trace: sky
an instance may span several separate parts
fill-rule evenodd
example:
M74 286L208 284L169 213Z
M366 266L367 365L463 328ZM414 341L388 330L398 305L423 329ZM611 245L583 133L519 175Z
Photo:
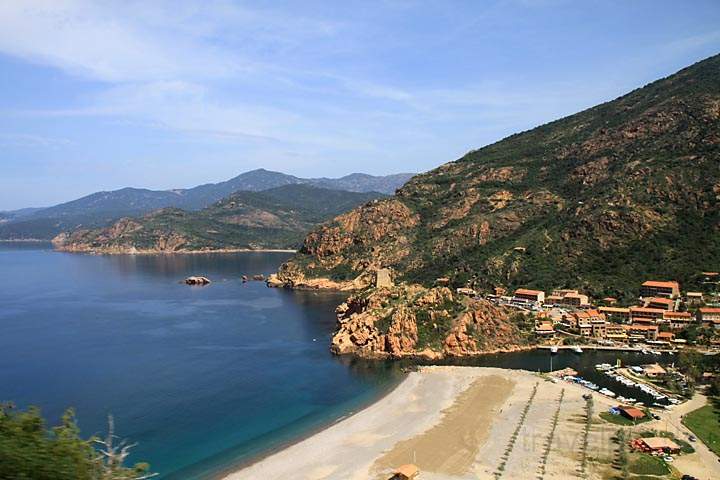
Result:
M225 180L250 169L266 168L300 176L339 176L354 172L377 174L425 171L508 136L611 99L720 51L720 0L660 1L494 0L472 1L276 1L184 0L164 1L4 0L0 2L0 210L53 205L97 191L131 186L158 189L180 188Z

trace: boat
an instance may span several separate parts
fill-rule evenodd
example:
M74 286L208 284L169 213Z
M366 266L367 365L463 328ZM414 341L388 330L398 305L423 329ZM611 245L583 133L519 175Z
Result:
M607 396L614 398L616 395L615 393L610 390L606 388L602 388L599 392L600 393Z
M578 354L582 354L583 353L582 349L578 346L574 346L573 348L573 352Z
M647 355L650 353L647 349L642 349L641 352L642 354Z
M558 352L558 347L556 346L551 346L550 350L551 354L557 354Z

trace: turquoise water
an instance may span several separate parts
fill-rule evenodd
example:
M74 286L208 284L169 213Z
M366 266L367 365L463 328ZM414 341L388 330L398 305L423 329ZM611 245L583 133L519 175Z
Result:
M118 433L140 443L130 460L147 460L162 478L210 478L350 413L377 398L401 379L396 366L338 359L328 353L329 338L334 326L334 308L344 296L266 288L262 282L241 283L241 274L272 273L288 255L280 253L256 253L165 256L93 256L52 252L47 244L0 244L0 273L4 281L0 293L0 401L13 401L20 406L39 405L50 420L55 422L67 406L75 407L83 434L103 433L108 412L114 415ZM179 281L194 274L210 276L214 283L205 287L188 287Z

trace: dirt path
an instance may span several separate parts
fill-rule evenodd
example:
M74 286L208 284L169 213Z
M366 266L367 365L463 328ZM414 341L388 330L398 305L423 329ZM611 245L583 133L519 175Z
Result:
M674 462L673 466L683 473L694 476L702 480L709 479L720 479L720 463L717 456L699 440L691 444L696 450L695 454L677 456ZM703 406L708 402L704 395L695 394L691 400L675 407L672 411L660 413L662 419L646 424L650 428L670 431L678 437L686 440L692 432L682 424L681 417L686 414Z

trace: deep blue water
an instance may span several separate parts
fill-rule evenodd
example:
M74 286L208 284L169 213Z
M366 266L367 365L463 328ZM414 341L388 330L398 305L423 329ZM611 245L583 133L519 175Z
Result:
M75 407L83 435L105 432L107 413L114 414L118 434L140 443L130 460L147 460L163 478L206 478L327 424L377 398L400 379L397 366L343 360L328 354L329 337L334 327L334 308L344 297L332 294L269 289L261 282L241 283L241 274L272 273L289 254L259 253L163 256L94 256L52 252L49 245L0 243L0 378L0 401L14 401L18 406L38 405L53 423L67 406ZM188 287L179 281L192 274L209 276L214 282L207 287Z
M288 254L262 253L154 256L94 256L52 252L49 245L0 243L0 401L13 401L20 406L38 405L53 423L67 407L75 407L83 434L104 433L108 412L115 416L117 433L139 443L130 460L147 460L164 479L211 478L357 410L389 390L402 378L401 363L372 363L332 357L327 348L335 324L334 309L345 295L268 289L262 282L242 283L240 276L274 272ZM573 367L585 377L620 394L650 400L640 392L623 387L593 369L597 362L637 364L674 359L654 358L635 353L587 352L582 355L562 352L553 358L554 368ZM449 363L548 371L551 357L546 350L487 356ZM214 282L207 287L188 287L179 281L192 274L209 276Z

